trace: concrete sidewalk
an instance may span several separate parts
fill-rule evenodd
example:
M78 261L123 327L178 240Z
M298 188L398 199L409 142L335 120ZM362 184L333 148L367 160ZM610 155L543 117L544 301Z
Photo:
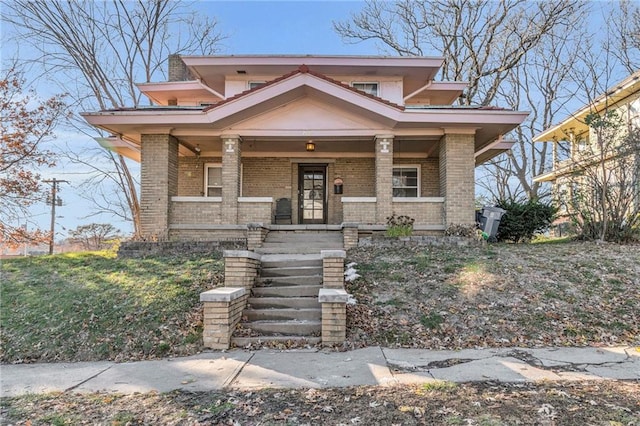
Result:
M331 352L319 350L261 351L234 350L227 352L209 352L189 357L124 363L96 362L9 365L0 366L1 397L58 391L83 392L106 391L125 393L157 391L164 392L178 389L200 391L227 389L282 388L311 388L422 383L438 380L458 382L475 381L500 381L504 382L630 379L640 380L640 347L576 348L525 349L511 348L446 351L370 347L347 352Z

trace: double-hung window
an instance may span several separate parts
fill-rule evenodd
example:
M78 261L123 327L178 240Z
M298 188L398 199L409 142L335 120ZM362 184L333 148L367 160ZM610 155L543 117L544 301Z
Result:
M204 186L204 193L206 197L222 197L222 163L206 163L205 168L204 179L205 177Z
M393 166L393 173L392 181L393 191L393 197L403 197L407 198L412 197L420 197L420 167L417 165L404 165L402 166Z
M359 90L371 95L378 96L379 96L379 86L377 82L353 82L352 87Z
M204 168L204 195L207 197L222 197L222 163L205 163ZM240 170L240 196L242 196L243 166L241 163Z

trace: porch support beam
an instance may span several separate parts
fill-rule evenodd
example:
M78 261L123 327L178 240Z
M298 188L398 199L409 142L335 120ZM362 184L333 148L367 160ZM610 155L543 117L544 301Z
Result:
M377 135L375 139L375 148L376 154L375 158L376 184L376 222L379 224L385 224L388 217L393 214L392 198L393 192L392 180L393 174L393 135Z
M475 223L475 202L474 173L475 165L474 148L475 132L451 132L446 132L441 140L439 157L440 183L440 195L445 197L444 210L444 221L446 226L454 224L470 225Z
M170 220L171 197L177 196L178 180L178 139L168 134L142 134L141 139L141 199L140 203L141 211L141 233L145 239L153 241L163 241L168 239L168 232Z
M221 215L222 223L227 224L238 224L238 198L240 194L240 178L241 156L241 139L236 134L222 137L222 206Z

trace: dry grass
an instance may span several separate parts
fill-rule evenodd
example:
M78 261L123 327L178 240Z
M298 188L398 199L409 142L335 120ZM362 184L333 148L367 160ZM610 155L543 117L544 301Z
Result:
M348 338L353 346L374 345L439 349L497 346L571 346L640 344L640 246L569 242L564 244L495 245L466 247L402 247L380 250L361 248L349 252L349 260L359 263L356 268L363 277L348 286L348 291L354 294L360 303L348 308Z

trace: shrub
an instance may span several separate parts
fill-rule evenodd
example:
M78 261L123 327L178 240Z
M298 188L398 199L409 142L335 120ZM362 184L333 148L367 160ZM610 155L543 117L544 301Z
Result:
M557 209L551 205L543 203L535 199L524 202L510 200L502 200L496 205L506 211L501 220L496 237L498 241L509 241L517 243L530 241L536 233L540 233L548 229L555 217Z
M391 217L387 217L387 228L386 235L392 237L410 236L413 231L413 226L415 219L405 215L396 216L395 213Z

